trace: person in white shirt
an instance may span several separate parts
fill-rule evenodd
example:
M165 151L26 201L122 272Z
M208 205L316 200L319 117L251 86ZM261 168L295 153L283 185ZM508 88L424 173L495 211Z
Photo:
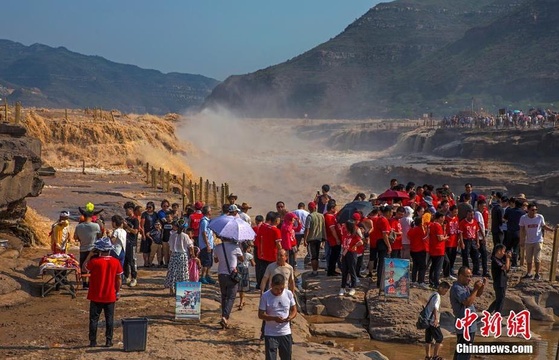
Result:
M402 254L401 252L402 259L410 259L410 241L407 235L407 233L411 228L413 224L413 209L409 206L405 206L405 216L399 220L402 228Z
M251 217L248 214L248 210L253 208L247 203L243 202L240 208L241 210L241 212L239 212L239 217L249 224L252 225Z
M127 242L126 241L127 234L123 227L124 223L124 218L119 215L113 215L111 219L113 229L114 229L110 237L111 242L114 246L114 250L111 250L111 256L117 258L121 264L121 268L124 266L124 262L126 247Z
M428 328L425 331L425 346L426 358L436 360L443 359L439 356L439 352L443 339L443 335L440 326L440 310L441 296L446 295L450 288L450 284L444 281L440 282L436 292L431 295L427 304L426 305L426 314L430 324ZM432 343L434 339L435 344Z
M295 234L295 235L297 242L297 247L299 247L304 237L306 220L309 213L305 208L305 203L301 202L298 205L298 209L293 211L293 212L297 217L299 219L298 222L302 224L302 228L298 231Z
M531 272L532 270L532 263L535 262L535 271L534 280L540 280L540 270L541 252L543 241L543 233L542 229L553 231L554 229L546 224L543 215L537 213L537 205L533 203L528 205L528 213L522 216L519 223L520 229L520 241L525 243L525 247L527 264L527 272L524 278L532 278Z
M171 255L164 284L164 288L169 288L171 294L175 294L175 287L177 282L189 281L188 262L188 258L189 248L193 246L193 241L190 239L193 234L193 229L191 228L186 229L186 234L183 230L184 221L181 218L181 220L173 222L173 228L169 240L169 248L171 252Z
M483 218L482 212L487 205L485 200L477 200L477 209L474 215L475 218L479 224L481 235L478 234L479 240L479 248L478 250L480 254L482 269L482 276L484 277L491 278L488 269L488 254L486 242L487 226ZM479 268L475 269L474 267L474 273L479 273Z
M214 262L218 263L218 277L221 295L221 299L222 317L220 321L220 324L223 329L227 329L230 327L228 322L235 300L238 289L239 283L234 282L231 278L231 274L238 271L237 268L238 261L244 261L243 253L238 244L225 238L222 238L222 243L216 246L214 250Z
M265 292L261 297L259 306L258 317L265 321L264 335L266 360L276 360L278 353L281 360L287 360L292 358L292 342L290 322L296 317L297 313L296 304L293 293L285 288L286 278L281 274L275 274L272 278L272 284L271 289Z

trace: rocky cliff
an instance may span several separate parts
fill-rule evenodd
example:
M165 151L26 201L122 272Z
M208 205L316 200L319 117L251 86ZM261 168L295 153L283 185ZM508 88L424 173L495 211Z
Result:
M28 245L33 243L35 239L33 232L25 225L24 220L27 208L25 198L32 196L39 196L43 187L43 182L38 175L38 171L42 164L40 156L41 150L41 143L37 139L25 136L26 130L22 127L5 124L0 124L0 231L5 231L13 233L22 239L24 243Z
M486 100L486 104L500 106L506 101L537 100L528 89L550 88L546 95L556 90L555 61L557 48L549 45L555 43L557 24L553 19L557 5L551 0L480 0L476 1L444 0L398 0L390 2L378 4L334 38L286 62L249 74L230 77L216 87L206 100L204 106L225 106L241 115L253 117L302 117L306 114L313 118L362 118L391 115L398 117L410 117L433 111L446 113L459 110L471 103L472 96ZM534 52L520 50L528 43L531 49L540 48L545 50L541 56L531 56ZM522 62L516 60L517 50L532 59ZM511 48L507 43L518 44Z

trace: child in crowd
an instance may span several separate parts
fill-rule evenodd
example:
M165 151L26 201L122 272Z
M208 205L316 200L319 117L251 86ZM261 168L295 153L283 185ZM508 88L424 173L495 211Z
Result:
M155 224L154 229L147 234L148 239L152 241L151 250L148 262L149 267L157 265L152 265L155 257L157 254L157 260L161 268L163 263L162 254L162 225L160 221L156 221Z
M436 291L430 297L426 307L427 311L427 315L430 325L425 331L425 350L426 354L425 359L434 360L443 360L439 355L440 348L443 340L443 335L440 326L440 310L441 296L446 295L450 288L450 284L445 281L439 283ZM434 339L435 344L432 343Z
M113 229L114 229L110 237L110 242L114 245L114 249L109 253L114 257L119 260L122 269L124 262L126 247L126 232L123 227L124 223L124 219L119 215L114 215L111 219ZM108 235L108 229L107 232Z
M199 258L200 251L199 247L195 246L194 246L190 248L189 249L189 258L188 262L189 276L189 281L194 282L199 282L199 275L201 267L201 262Z
M348 285L350 289L348 293L352 297L355 293L355 289L357 277L356 273L357 255L358 247L363 245L361 235L354 221L349 221L345 224L347 232L345 232L342 242L342 274L341 287L338 295L343 296L346 291L346 285ZM350 276L350 280L348 284L348 276Z
M170 235L172 230L172 226L173 218L171 214L167 214L165 218L162 222L162 262L160 262L160 267L168 267L170 257L169 244Z
M244 293L250 291L249 270L249 266L255 267L255 262L254 258L252 254L252 244L249 242L243 242L241 245L243 253L244 261L240 263L237 267L238 271L242 278L240 284L238 291L240 300L238 309L242 310L245 304L244 299Z

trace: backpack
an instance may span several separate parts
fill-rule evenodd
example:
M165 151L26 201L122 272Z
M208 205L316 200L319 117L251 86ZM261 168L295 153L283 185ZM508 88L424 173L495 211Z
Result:
M436 294L433 294L428 301L419 314L416 324L416 328L419 330L423 330L429 328L430 324L430 321L433 315L433 311L431 314L427 319L427 307L433 298Z
M203 214L199 213L195 213L190 215L190 228L192 228L194 232L194 236L198 236L198 232L200 224L201 221L204 216Z

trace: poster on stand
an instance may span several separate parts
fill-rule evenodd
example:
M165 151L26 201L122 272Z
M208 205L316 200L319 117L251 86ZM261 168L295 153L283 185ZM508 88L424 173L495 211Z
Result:
M201 309L201 282L177 282L176 285L175 319L200 319Z
M409 298L409 292L410 278L409 269L410 261L406 259L388 258L384 258L384 267L382 287L385 296L403 298Z

